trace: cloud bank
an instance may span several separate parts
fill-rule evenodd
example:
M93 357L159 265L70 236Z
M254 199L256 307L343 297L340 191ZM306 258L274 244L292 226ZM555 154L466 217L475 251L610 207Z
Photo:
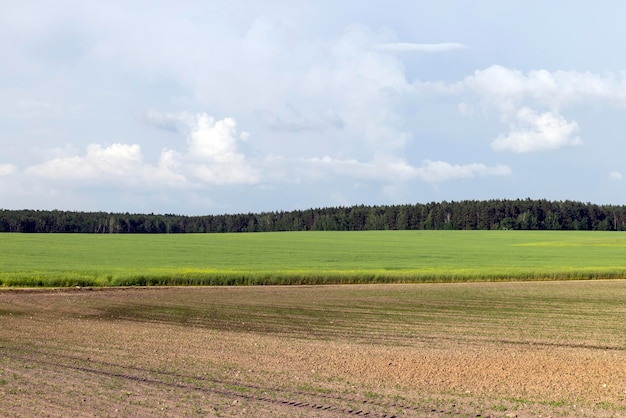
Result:
M68 9L68 5L42 5L36 10L16 4L1 17L0 36L7 58L2 77L0 140L3 146L0 185L36 197L22 202L36 201L42 190L53 190L64 196L98 196L105 191L112 200L127 195L130 202L170 197L176 209L185 211L186 202L231 202L229 209L254 208L258 201L271 209L315 204L387 202L388 191L395 190L394 201L535 195L550 194L558 198L574 198L579 190L592 190L596 182L622 179L621 144L614 144L621 126L620 113L626 105L626 74L619 71L560 71L578 67L538 59L532 63L511 53L509 44L498 45L497 30L489 36L441 27L410 24L397 28L375 21L354 24L362 14L350 12L340 24L316 3L305 8L249 4L244 13L227 1L219 7L165 3L146 8L144 3L113 2ZM578 177L568 196L537 185L531 175L536 160L550 158L560 183L576 177L581 153L589 157L589 167L598 166L595 180ZM317 9L325 24L306 20ZM442 43L420 42L434 37L453 41ZM6 201L17 201L18 192L10 192ZM607 179L606 166L616 169Z

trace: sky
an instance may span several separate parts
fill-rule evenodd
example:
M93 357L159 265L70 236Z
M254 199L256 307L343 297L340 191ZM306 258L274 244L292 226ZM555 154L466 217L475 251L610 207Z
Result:
M0 0L0 208L182 214L193 215L291 210L335 206L408 204L447 201L524 198L589 202L626 205L626 56L624 52L626 2L461 0L419 1L394 0L238 1L34 1Z

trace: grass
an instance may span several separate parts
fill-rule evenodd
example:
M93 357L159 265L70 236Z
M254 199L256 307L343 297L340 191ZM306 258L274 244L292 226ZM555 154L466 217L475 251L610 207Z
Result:
M321 284L346 283L432 282L524 280L626 278L626 234L613 232L533 231L368 231L364 232L305 232L230 234L142 235L0 234L0 286L52 286L185 285Z

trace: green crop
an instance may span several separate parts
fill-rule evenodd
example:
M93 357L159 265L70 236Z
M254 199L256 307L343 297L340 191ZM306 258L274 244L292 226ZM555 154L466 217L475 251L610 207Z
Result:
M160 285L223 285L430 282L575 279L626 278L626 234L616 232L531 231L366 231L362 232L297 232L229 234L141 235L22 234L0 234L0 286L61 286Z

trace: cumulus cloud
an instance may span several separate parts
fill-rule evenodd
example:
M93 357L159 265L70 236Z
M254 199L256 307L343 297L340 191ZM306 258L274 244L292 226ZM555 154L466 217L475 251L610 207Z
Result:
M519 153L554 150L567 146L573 146L582 144L581 139L576 135L579 130L578 124L574 121L569 122L559 115L554 115L550 112L540 113L525 107L518 111L516 118L516 123L512 125L509 133L505 136L501 136L495 139L492 143L492 149L499 151L505 150Z
M239 162L244 159L243 155L237 152L236 143L236 121L232 118L227 118L218 121L204 113L197 116L189 138L189 153L190 157L217 163Z
M181 171L181 163L180 154L173 150L165 149L160 154L158 162L156 166L148 165L144 165L139 175L139 181L157 185L159 184L171 187L186 187L189 185L186 177Z
M11 164L0 164L0 177L3 176L7 176L14 173L16 171L17 167Z
M587 72L534 70L526 72L495 65L482 70L478 70L458 83L434 83L428 87L437 92L464 96L458 108L462 114L471 117L475 116L474 107L482 109L482 114L487 115L494 110L498 113L502 124L509 124L509 132L501 135L492 141L492 148L499 151L504 150L521 153L548 151L583 144L578 134L580 130L578 121L565 119L562 115L563 109L588 104L622 106L626 105L626 74L595 74Z
M109 146L98 144L91 144L87 147L85 155L75 155L54 158L43 163L29 167L26 173L48 179L70 179L80 182L97 180L102 181L114 180L135 184L153 184L160 182L170 185L186 186L190 181L211 185L240 184L252 184L258 182L258 174L247 162L244 154L238 151L237 142L249 137L247 132L237 133L235 120L231 118L217 120L203 113L196 115L182 113L177 116L167 116L172 122L184 124L188 127L187 149L182 153L167 148L162 151L156 164L145 163L140 145L116 143ZM152 117L156 120L167 119L153 112Z
M116 184L122 186L163 186L184 185L186 181L185 177L176 171L179 165L174 151L164 150L161 155L157 164L153 165L144 163L140 145L134 144L127 144L118 143L107 146L99 144L91 144L87 146L85 155L78 155L54 158L43 163L27 168L26 173L33 176L52 181L61 180L81 184Z
M135 144L131 145L118 143L105 147L99 144L91 144L87 147L86 154L82 156L63 157L50 160L42 164L33 166L27 169L27 172L39 176L49 178L65 178L86 179L98 177L102 175L123 176L131 173L135 168L141 164L142 158L140 146Z
M620 181L623 180L623 175L621 172L617 171L613 171L609 174L609 178L612 180Z
M196 116L190 127L191 131L188 142L188 152L185 158L192 161L195 175L204 182L216 184L253 184L259 181L258 174L247 161L243 153L239 152L237 144L241 139L241 133L238 137L236 126L236 121L232 118L226 118L218 121L204 113ZM248 133L242 133L244 138L248 138Z
M400 42L398 43L386 43L375 45L375 50L395 52L443 52L467 48L467 46L461 43L436 43L432 44L418 43L406 43Z
M123 175L129 173L131 170L142 162L141 146L134 144L130 145L117 143L107 147L102 147L101 145L95 144L88 146L85 161L96 167L99 171L116 175Z

